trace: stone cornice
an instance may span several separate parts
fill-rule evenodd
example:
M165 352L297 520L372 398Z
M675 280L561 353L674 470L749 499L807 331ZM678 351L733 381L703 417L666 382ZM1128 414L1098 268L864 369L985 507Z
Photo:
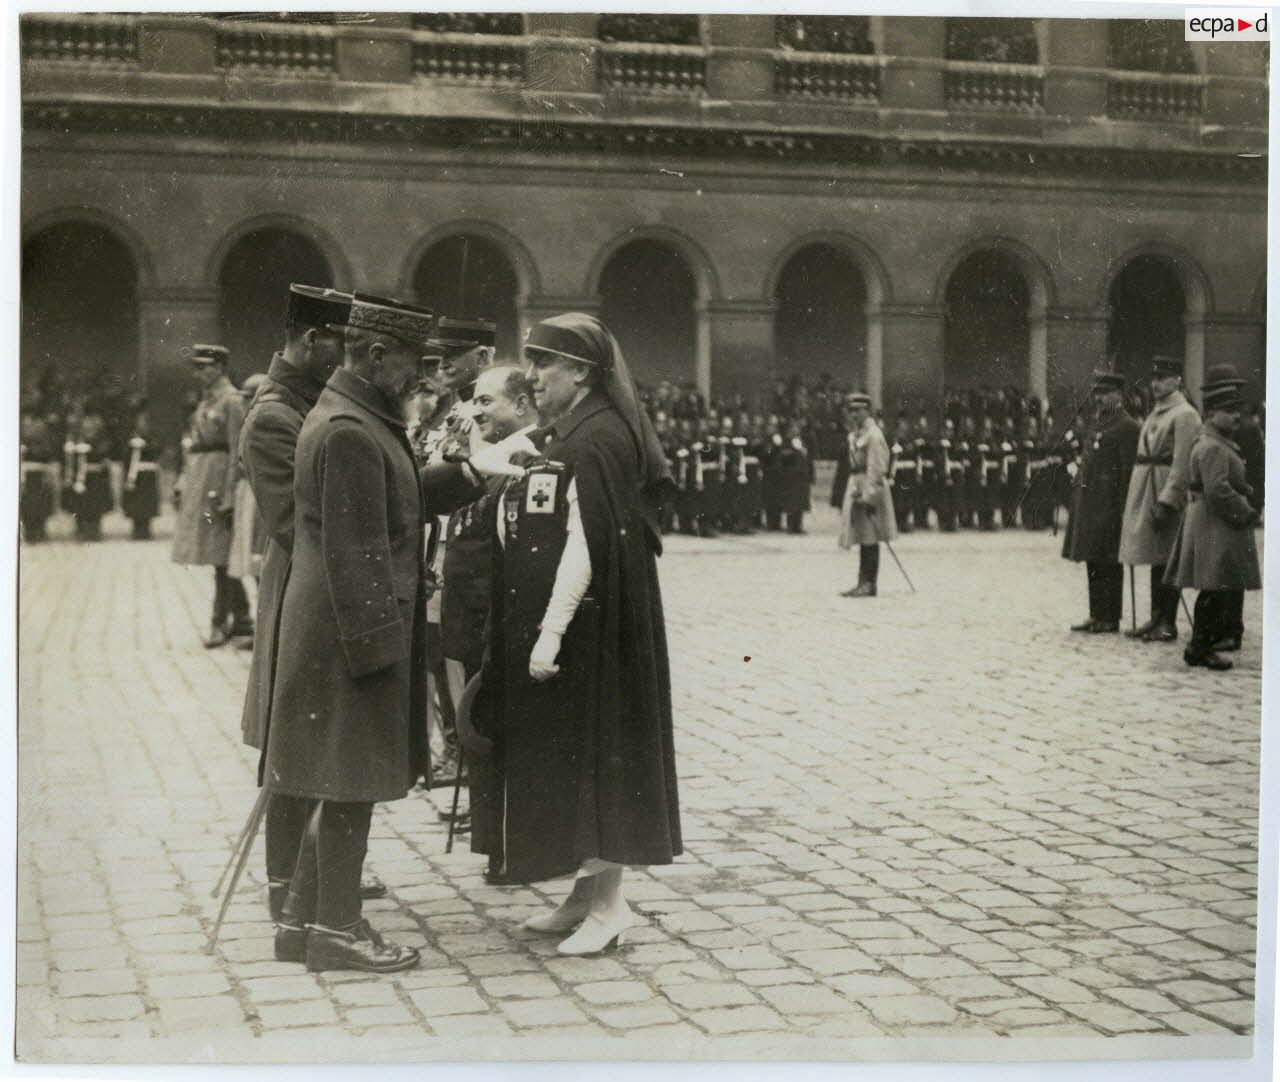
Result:
M678 125L654 125L485 118L437 117L236 107L69 101L37 101L23 105L24 130L68 135L113 133L181 139L200 138L241 143L276 141L291 144L359 143L424 147L461 147L571 155L666 156L728 160L765 160L784 165L824 162L868 168L1034 175L1053 174L1170 181L1178 185L1194 179L1265 186L1267 175L1266 157L1219 151L1133 149L1000 141L995 139L769 130Z

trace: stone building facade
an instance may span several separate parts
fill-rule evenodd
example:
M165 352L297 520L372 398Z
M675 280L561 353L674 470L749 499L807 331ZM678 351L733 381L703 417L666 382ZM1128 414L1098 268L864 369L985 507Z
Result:
M776 378L827 371L884 402L936 398L944 386L1009 385L1053 399L1071 399L1093 367L1110 363L1137 374L1154 350L1182 354L1193 389L1205 364L1231 360L1262 384L1266 260L1266 45L1180 45L1181 23L1121 26L1104 20L986 20L897 17L834 20L710 14L665 20L580 14L436 17L382 14L320 20L52 14L23 17L23 376L54 366L79 379L103 371L150 394L166 424L187 381L180 350L192 341L226 340L239 377L264 368L279 337L284 284L292 278L427 300L448 314L496 316L508 354L531 321L568 308L604 313L643 378L694 379L704 391L751 393Z

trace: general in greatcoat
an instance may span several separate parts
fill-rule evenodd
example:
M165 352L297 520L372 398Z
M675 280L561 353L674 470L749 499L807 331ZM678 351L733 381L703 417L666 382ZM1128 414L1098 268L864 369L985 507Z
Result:
M402 798L414 781L425 696L425 629L424 524L428 515L445 513L479 494L476 466L448 462L419 471L407 437L403 408L413 388L427 375L422 360L432 323L429 310L356 296L348 316L345 365L334 373L301 427L295 458L293 554L280 619L264 781L274 792L314 802L292 875L276 937L276 958L302 960L313 970L350 968L381 973L416 965L417 951L387 942L361 918L360 883L373 803Z
M494 746L485 769L477 769L472 790L473 850L488 854L503 877L524 882L577 874L574 889L559 910L530 919L524 927L544 933L572 933L558 948L562 954L592 954L617 941L634 919L620 892L623 866L669 864L682 850L674 756L668 655L656 563L661 546L657 515L661 490L668 482L661 446L642 408L618 346L602 323L590 316L571 312L536 324L526 342L527 371L543 425L536 442L545 458L503 493L496 520L498 543L489 641L476 717Z
M1061 554L1067 559L1086 564L1089 605L1089 619L1072 627L1073 631L1091 633L1117 632L1123 606L1123 566L1118 559L1121 528L1130 474L1136 457L1139 425L1124 409L1124 378L1116 373L1095 373L1092 391L1096 423L1094 434L1086 443L1083 463L1074 480L1074 491Z
M221 646L237 635L252 634L252 622L243 584L228 574L238 463L236 449L245 413L244 401L225 373L230 353L221 345L193 345L190 360L203 390L184 440L184 466L178 487L181 497L173 541L172 560L179 564L212 566L216 575L210 634L204 644L209 647Z
M890 454L887 442L879 426L871 416L871 399L867 394L857 393L846 397L847 432L844 450L838 460L831 500L832 505L841 508L842 524L839 542L841 548L860 547L859 584L841 595L849 597L875 597L877 589L880 542L896 540L897 532L893 501L889 483Z
M1168 560L1166 579L1172 587L1198 589L1191 639L1183 654L1186 664L1220 670L1232 668L1232 662L1216 653L1213 647L1229 632L1230 604L1233 593L1262 588L1254 529L1260 520L1260 512L1250 501L1252 487L1246 479L1246 464L1231 436L1240 423L1242 408L1238 381L1225 380L1204 386L1203 396L1207 419L1192 448L1188 465L1187 505Z
M1200 427L1199 415L1180 390L1182 363L1173 358L1158 356L1152 358L1151 389L1156 401L1142 426L1135 466L1129 482L1119 553L1120 562L1129 565L1151 565L1151 617L1146 623L1125 634L1146 642L1167 642L1175 639L1180 593L1175 586L1166 585L1164 571L1186 500L1190 451Z

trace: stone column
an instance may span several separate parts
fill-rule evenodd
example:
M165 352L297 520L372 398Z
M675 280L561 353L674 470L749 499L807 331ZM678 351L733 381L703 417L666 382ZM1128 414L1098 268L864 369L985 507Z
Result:
M866 392L870 395L875 408L882 409L884 404L883 393L884 372L883 353L884 325L882 311L879 306L869 303L865 311L865 370L864 379Z
M773 94L774 50L775 45L774 18L769 15L707 15L703 17L704 40L709 48L707 63L707 96L714 99L755 102L765 100Z
M1028 386L1030 393L1034 394L1043 401L1046 395L1048 379L1048 346L1047 313L1044 308L1037 310L1033 309L1030 314L1029 327L1030 332Z
M944 376L944 311L938 307L900 303L882 306L879 313L882 339L882 372L880 394L881 400L896 403L902 396L923 399L928 409L936 408L940 401ZM872 358L868 350L868 383L870 379ZM870 345L871 322L868 318L868 345Z
M549 92L570 93L596 93L598 85L598 43L596 27L598 16L593 13L542 13L528 12L526 16L527 34L538 39L531 44L526 64L528 86Z
M1046 21L1045 80L1045 111L1048 116L1063 118L1085 118L1105 115L1107 99L1107 59L1108 33L1106 21L1101 19L1050 19Z
M740 393L752 398L768 388L773 377L774 355L774 324L776 309L771 302L749 301L718 301L699 305L696 374L698 388L709 400L713 391L718 396Z
M411 15L404 13L375 13L362 18L360 22L339 22L335 29L336 67L339 79L347 81L383 83L408 83L413 81Z
M1202 324L1204 347L1203 361L1205 366L1221 363L1230 363L1235 365L1241 377L1250 381L1243 391L1247 397L1261 399L1265 396L1266 358L1266 331L1265 316L1251 314L1216 314L1206 318ZM1194 387L1188 378L1187 383L1199 402L1199 379Z
M150 13L139 17L138 30L139 65L146 71L196 75L214 73L216 61L216 26L211 22L181 16Z
M1206 319L1202 314L1188 313L1184 317L1185 340L1184 353L1184 385L1198 398L1205 368L1206 346Z
M946 109L942 74L945 52L945 20L941 18L913 17L885 17L880 25L882 36L882 50L887 59L882 82L881 107L887 110L929 111L942 112Z
M185 411L183 404L186 397L196 386L187 361L188 349L194 342L217 343L221 334L216 292L197 289L167 289L142 292L139 297L139 384L149 398L152 421L158 434L167 442L177 441ZM231 375L238 375L237 358L232 357Z
M1259 129L1263 133L1257 149L1266 150L1265 131L1268 119L1267 58L1268 45L1264 43L1209 43L1204 46L1205 68L1208 79L1205 125ZM1239 141L1240 134L1234 131L1231 135L1233 144Z

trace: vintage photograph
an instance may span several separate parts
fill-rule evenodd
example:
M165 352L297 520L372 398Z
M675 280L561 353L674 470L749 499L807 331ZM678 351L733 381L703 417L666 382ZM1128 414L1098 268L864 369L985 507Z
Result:
M1237 1078L1268 1045L1273 943L1258 951L1269 45L1241 31L1189 42L1180 8L1102 19L1067 4L1053 17L763 13L11 11L21 76L16 1058L26 1064L279 1063L456 1060L1038 1061L1219 1060Z

